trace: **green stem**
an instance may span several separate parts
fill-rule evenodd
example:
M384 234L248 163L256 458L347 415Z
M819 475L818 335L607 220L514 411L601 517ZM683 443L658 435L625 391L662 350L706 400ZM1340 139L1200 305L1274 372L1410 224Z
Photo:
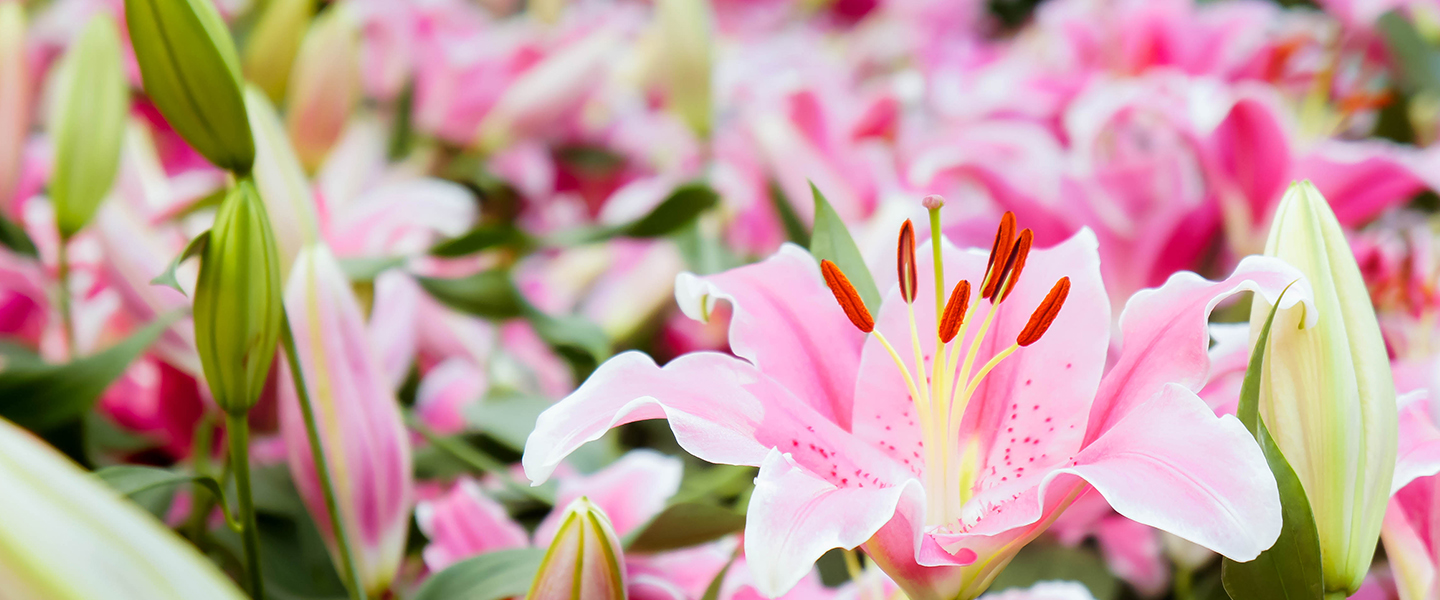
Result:
M421 422L410 413L405 413L405 420L408 426L413 429L433 445L478 471L494 475L515 492L546 504L553 504L555 500L534 487L525 485L517 481L511 476L507 465L467 444L440 435Z
M68 356L72 359L78 357L72 312L72 300L68 281L70 269L68 250L68 240L62 237L58 246L57 254L58 270L57 276L58 282L58 299L62 328Z
M1193 574L1191 570L1177 565L1174 573L1173 588L1173 597L1177 600L1194 600L1193 583Z
M231 463L234 467L239 508L239 516L243 523L243 540L250 595L255 600L264 600L263 582L259 559L259 541L256 517L251 490L249 462L248 457L248 423L246 414L227 414L227 433L230 444Z
M199 546L207 537L206 521L214 505L215 500L204 486L198 483L192 484L192 506L189 520L190 538ZM207 411L202 416L193 436L192 453L193 469L197 475L207 475L209 471L209 462L214 430L214 413Z
M305 423L313 460L320 483L329 517L340 555L343 579L351 600L363 600L364 587L353 559L350 542L338 506L322 439L319 434L311 400L305 380L287 313L282 315L282 340Z

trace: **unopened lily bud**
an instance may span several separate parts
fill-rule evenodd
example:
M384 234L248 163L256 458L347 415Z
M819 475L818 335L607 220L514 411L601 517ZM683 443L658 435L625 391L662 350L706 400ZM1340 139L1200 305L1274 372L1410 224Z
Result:
M271 0L266 5L254 28L246 40L243 56L243 70L246 78L264 91L272 102L281 102L285 97L286 87L289 81L293 63L315 11L315 3L311 0Z
M61 238L68 239L88 223L112 187L119 164L121 144L124 136L128 106L128 90L120 55L121 44L116 23L108 15L98 14L91 18L79 38L66 53L57 70L50 91L53 102L48 128L54 144L54 172L49 189Z
M670 110L676 114L700 136L708 135L711 124L711 98L714 43L708 2L701 0L660 0L655 3L655 25L659 51L659 73Z
M210 0L125 0L126 21L146 92L171 126L196 150L217 166L243 174L249 173L254 157L254 149L243 103L240 64L226 25Z
M282 322L281 282L276 243L264 206L250 181L242 180L229 194L220 208L203 255L196 286L193 312L197 347L205 376L217 404L229 414L244 414L257 400L266 380L277 345Z
M21 161L29 126L29 103L30 89L28 67L25 49L26 29L24 7L18 2L0 2L0 207L7 206L18 183Z
M304 247L297 256L286 286L285 299L295 337L296 353L306 381L335 494L340 524L345 529L361 584L369 597L379 597L391 586L403 556L414 500L410 446L397 400L367 330L365 316L345 274L328 247L319 242ZM280 388L280 429L285 439L291 473L300 494L336 560L337 569L344 570L296 390L288 373L295 365L287 364Z
M6 420L0 419L0 506L0 547L5 549L0 571L0 588L7 599L81 600L96 598L119 600L176 600L194 598L237 600L245 598L219 569L154 518L120 496L40 440Z
M622 548L609 520L602 510L582 496L567 507L559 528L549 548L528 594L525 600L567 600L575 597L598 600L622 600L626 598L626 582Z
M1303 329L1304 307L1280 310L1270 331L1258 405L1269 431L1300 479L1314 515L1321 546L1325 590L1353 594L1362 583L1371 563L1390 493L1397 452L1397 419L1396 396L1387 353L1365 283L1338 221L1321 194L1308 181L1292 185L1280 203L1266 244L1266 254L1283 259L1303 272L1313 288L1318 322ZM1272 307L1258 297L1252 310L1252 333L1262 327Z
M337 5L317 18L306 35L289 80L286 126L301 162L309 169L316 169L340 137L354 106L359 102L361 90L359 58L360 51L358 22L346 7Z

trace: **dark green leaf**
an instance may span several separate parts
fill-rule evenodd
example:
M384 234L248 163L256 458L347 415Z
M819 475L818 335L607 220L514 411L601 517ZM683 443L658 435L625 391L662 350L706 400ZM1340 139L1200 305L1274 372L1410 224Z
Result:
M1254 560L1242 563L1226 559L1223 566L1223 583L1225 591L1235 600L1320 600L1324 598L1324 585L1319 540L1310 504L1298 477L1270 435L1258 411L1260 383L1270 330L1279 305L1278 299L1261 330L1251 356L1241 390L1237 416L1257 438L1279 487L1283 519L1282 531L1276 543Z
M200 255L204 250L210 238L211 231L207 229L189 242L184 249L169 265L165 271L150 281L151 285L163 285L185 294L185 290L180 285L175 274L180 265L190 258Z
M538 571L545 554L545 548L522 548L487 553L459 562L428 578L411 600L497 600L526 594Z
M583 317L576 315L553 316L545 313L522 299L523 313L538 335L547 342L550 346L574 365L582 367L580 375L586 375L610 355L611 349L609 337L598 325Z
M745 524L745 516L729 509L714 505L697 503L672 504L636 531L627 536L626 552L651 553L673 550L702 544L741 530Z
M241 525L230 512L224 499L225 495L218 481L211 476L182 473L160 468L135 465L118 465L98 470L94 474L110 487L125 496L133 496L152 489L190 483L196 483L203 486L218 499L220 507L229 526L234 530L240 530Z
M50 364L33 355L16 351L12 348L0 349L0 415L33 431L41 432L79 418L89 411L111 382L120 376L132 361L155 341L168 325L180 317L177 311L162 316L114 346L100 353L63 364Z
M730 558L722 569L717 573L708 586L701 600L719 600L722 586L725 578L729 570L738 556L739 552L738 547L736 552L732 554Z
M691 223L702 213L716 205L719 199L718 194L704 183L690 183L677 188L663 201L646 215L624 227L621 235L634 238L647 238L663 236L675 231Z
M809 246L810 235L805 225L797 214L791 201L777 184L771 182L769 186L771 201L783 225L789 241L802 246Z
M0 214L0 244L18 254L34 258L38 257L38 251L32 240L21 226Z
M503 269L491 269L460 278L440 278L417 276L417 281L433 297L451 308L473 315L491 319L506 319L522 316L522 301L518 290L511 281L509 272Z
M429 250L431 255L443 257L459 257L483 251L491 248L505 246L522 246L529 242L524 233L512 226L499 224L488 224L479 226L460 236L438 243Z
M405 263L404 257L381 256L379 257L351 257L339 259L340 266L350 281L355 282L371 282L384 271L401 266Z
M1013 588L1028 588L1039 582L1056 580L1077 581L1086 586L1097 600L1114 600L1120 597L1122 587L1106 566L1104 560L1093 551L1083 547L1068 547L1047 543L1032 543L1023 548L1003 571L998 574L990 588L992 592Z
M835 263L849 279L870 311L877 312L881 301L881 295L870 272L845 224L817 187L812 182L811 187L814 200L814 227L811 237L809 247L816 260L829 260Z

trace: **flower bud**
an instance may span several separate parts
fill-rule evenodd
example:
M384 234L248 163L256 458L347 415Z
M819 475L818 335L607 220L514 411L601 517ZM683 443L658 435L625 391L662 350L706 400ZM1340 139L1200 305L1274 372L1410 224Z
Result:
M526 600L558 600L578 597L599 600L622 600L626 598L626 580L621 546L608 518L602 510L582 496L567 507L558 530L549 548L528 594Z
M125 0L125 16L145 91L172 127L196 150L217 166L247 175L254 159L254 150L243 101L239 60L224 21L209 0Z
M29 127L29 101L30 89L27 59L25 50L26 28L24 7L19 2L2 2L0 6L0 208L7 207L11 202L10 198L18 184L21 162Z
M1300 479L1315 518L1321 546L1324 580L1327 591L1353 593L1362 583L1370 566L1388 501L1397 453L1397 419L1396 396L1387 353L1364 281L1338 221L1321 194L1308 181L1292 185L1278 207L1266 246L1266 254L1284 259L1305 274L1313 288L1318 322L1303 329L1304 307L1280 310L1271 330L1260 390L1260 411L1271 434ZM1258 332L1271 308L1258 296L1252 311L1252 332Z
M338 261L323 243L314 243L300 250L286 286L285 303L292 320L297 353L307 386L339 511L360 580L370 597L377 597L390 587L403 556L414 498L410 446L397 401L370 338L362 310ZM298 398L286 365L280 388L280 427L286 442L288 461L297 489L322 533L339 569L343 570Z
M48 127L54 146L54 170L49 189L61 238L68 239L88 223L111 188L118 169L128 107L128 87L121 62L120 40L114 19L100 12L91 18L78 39L64 55L49 91L52 102Z
M264 386L277 345L282 321L281 284L277 248L265 208L250 181L242 180L229 194L220 208L203 255L196 286L193 311L196 341L204 373L217 404L229 414L244 414L257 400Z
M272 0L265 5L257 23L247 39L243 54L243 68L246 78L260 88L272 102L279 102L284 99L293 64L306 30L314 15L314 2L310 0Z
M356 18L342 5L337 5L317 18L306 35L295 62L288 88L286 127L301 161L308 169L316 169L341 136L349 116L360 98L359 32Z
M80 600L98 598L118 600L174 600L196 598L239 600L245 598L222 572L154 518L120 496L29 433L0 418L0 505L0 587L6 599Z
M660 0L655 3L656 35L660 51L658 68L670 110L677 114L700 136L708 135L711 124L711 87L714 45L708 2L701 0Z

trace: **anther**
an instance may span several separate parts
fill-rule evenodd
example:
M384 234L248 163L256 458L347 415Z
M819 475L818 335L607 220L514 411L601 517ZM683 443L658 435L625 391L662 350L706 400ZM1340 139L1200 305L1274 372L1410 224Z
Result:
M1021 232L1000 279L1003 291L999 292L999 299L1002 303L1013 290L1017 284L1024 267L1033 242L1033 232L1027 228Z
M1013 246L1015 235L1016 220L1013 212L1007 211L1002 217L992 248L982 283L981 296L987 298L992 298L999 279L996 275L997 259L999 253ZM1003 264L997 266L1003 267Z
M1016 342L1020 347L1028 346L1039 340L1045 333L1056 318L1066 299L1071 285L1068 277L1063 277L1058 280L1044 299L1032 314L1028 322L1017 337Z
M913 303L916 297L917 279L915 239L913 223L907 219L900 230L897 253L897 267L900 289L903 299L908 303Z
M821 271L827 285L831 290L845 314L856 327L867 334L872 332L874 328L874 321L853 285L839 268L832 262L828 260L821 260Z
M942 319L939 328L939 335L942 343L948 343L954 339L963 323L969 305L970 283L966 280L962 280L954 288L945 306Z

